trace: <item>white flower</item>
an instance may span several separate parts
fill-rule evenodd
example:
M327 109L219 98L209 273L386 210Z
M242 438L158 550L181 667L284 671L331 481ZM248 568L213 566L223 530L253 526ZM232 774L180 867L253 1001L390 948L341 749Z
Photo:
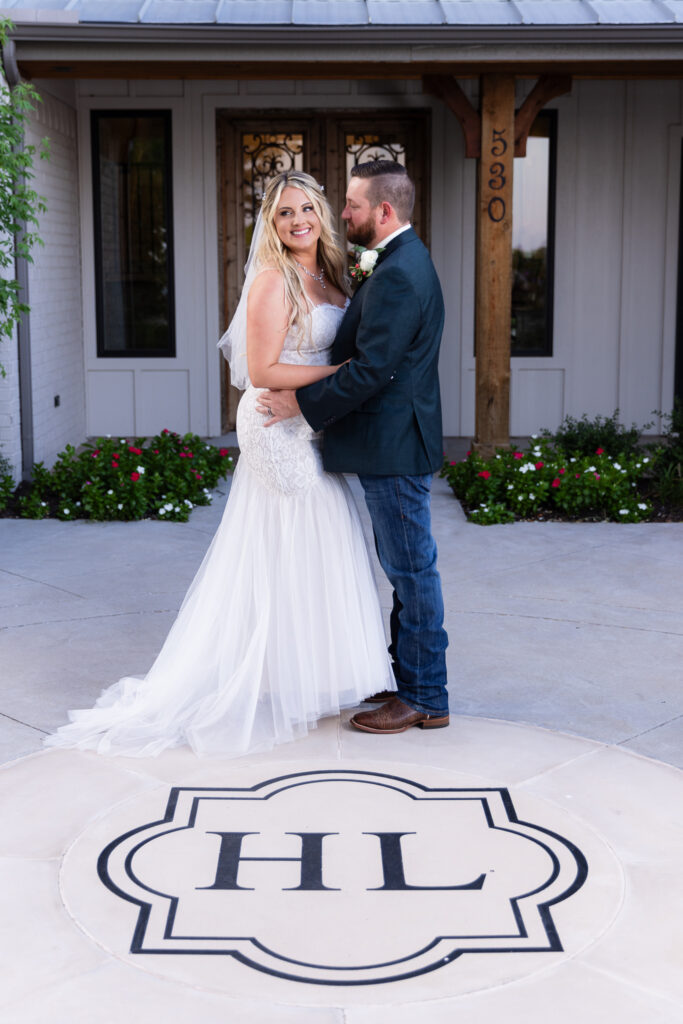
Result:
M529 499L531 500L535 500L535 494L531 493L529 495Z
M372 273L373 270L378 258L378 252L373 249L366 249L361 255L359 261L361 271L368 273Z
M176 507L175 510L176 512L180 512L181 511L180 507Z
M619 511L619 515L627 515L629 514L629 510L627 509L620 509Z
M120 439L120 443L122 444L124 444L126 443L126 439L124 438L125 439Z
M637 507L641 510L647 510L647 504L645 503L638 503L638 505Z
M185 498L184 503L188 508L192 509L193 507L193 503L187 499L186 500Z
M164 509L166 508L162 507L159 510L159 515L165 515L166 510Z
M576 458L573 457L569 459L571 463L575 463L576 462Z
M43 501L41 503L41 507L47 507L47 503Z
M119 511L123 509L123 504L121 503L119 503L117 507Z
M114 491L110 489L110 490L107 491L107 495L113 495Z
M649 457L646 457L642 460L644 464L646 464L650 462Z
M136 468L137 472L141 474L141 475L145 473L145 468L141 466L137 466Z
M70 509L66 508L63 510L65 515L69 515L70 513Z
M173 509L173 504L171 503L167 503L162 507L167 511L172 511Z
M596 472L596 467L594 466L590 466L583 472Z
M514 489L514 485L513 484L509 484L508 486L507 484L507 489L510 490Z
M615 462L614 464L614 468L618 470L621 470L621 466L619 463Z
M537 439L538 435L536 434L532 434L531 437L531 439Z

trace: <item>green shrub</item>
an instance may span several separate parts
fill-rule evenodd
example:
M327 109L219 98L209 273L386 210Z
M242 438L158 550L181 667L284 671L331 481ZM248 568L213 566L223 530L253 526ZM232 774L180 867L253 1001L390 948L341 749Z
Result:
M636 455L641 431L634 424L628 429L618 421L618 409L609 417L597 416L591 420L584 414L579 420L568 415L557 430L553 432L545 430L540 433L543 439L564 452L575 456L591 456L599 447L615 455ZM646 424L644 430L652 425Z
M93 444L86 444L78 451L70 445L59 455L52 470L47 470L41 462L33 467L33 480L29 492L18 499L19 514L28 518L43 518L49 515L65 520L84 518L99 520L135 520L151 516L174 521L186 521L193 507L211 503L210 490L235 467L227 449L208 445L195 434L181 435L165 430L145 443L144 439L100 438Z
M14 482L10 464L6 457L0 451L0 511L4 510L11 500L14 490Z
M665 423L664 444L656 446L653 450L654 462L654 492L660 500L677 505L683 505L683 402L677 398L671 413L667 414L655 413L655 415L662 415Z
M651 465L651 457L640 449L636 454L612 455L599 446L590 454L567 454L562 448L553 446L547 438L534 438L525 452L514 448L499 449L492 459L486 460L472 451L461 463L445 462L441 474L464 504L472 521L487 525L543 515L561 515L573 518L597 518L623 522L638 522L650 517L653 506L639 494L639 483Z

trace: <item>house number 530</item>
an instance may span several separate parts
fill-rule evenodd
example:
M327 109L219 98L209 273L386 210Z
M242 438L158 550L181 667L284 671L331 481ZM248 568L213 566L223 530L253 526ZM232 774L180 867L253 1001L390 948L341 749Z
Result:
M506 164L500 159L507 152L508 144L505 138L505 129L501 130L493 129L492 133L493 137L489 155L497 159L489 165L489 171L490 177L488 183L489 190L497 191L502 190L506 184ZM488 215L491 221L498 223L504 219L506 214L506 203L502 196L493 195L488 202Z

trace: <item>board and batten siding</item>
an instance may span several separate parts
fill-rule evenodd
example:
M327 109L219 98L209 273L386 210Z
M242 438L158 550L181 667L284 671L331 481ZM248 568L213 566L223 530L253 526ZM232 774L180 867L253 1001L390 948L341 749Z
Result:
M566 415L610 415L618 407L623 422L652 423L651 433L660 429L652 410L669 410L672 404L675 343L675 269L678 259L678 205L683 104L681 83L670 81L575 81L571 93L554 101L549 108L558 110L558 142L555 244L554 333L553 356L511 359L511 435L525 436L545 428L554 429ZM449 324L461 303L461 378L460 407L445 410L445 433L470 437L474 430L474 206L476 187L472 161L467 161L461 212L464 257L457 259L463 269L459 294L456 279L448 290Z

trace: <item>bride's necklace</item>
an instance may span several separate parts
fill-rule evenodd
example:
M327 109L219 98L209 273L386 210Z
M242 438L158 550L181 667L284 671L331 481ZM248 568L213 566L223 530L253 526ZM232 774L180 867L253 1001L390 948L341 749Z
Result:
M326 289L326 286L324 282L324 266L321 270L319 274L315 274L308 270L305 266L295 259L295 261L299 267L303 270L305 274L315 281L320 284L323 289Z

